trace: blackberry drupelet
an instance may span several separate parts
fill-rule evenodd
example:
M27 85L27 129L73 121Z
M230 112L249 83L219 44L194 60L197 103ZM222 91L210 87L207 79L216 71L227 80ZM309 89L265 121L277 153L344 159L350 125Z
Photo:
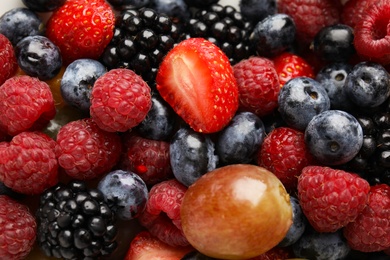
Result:
M210 6L196 11L186 25L182 36L183 38L198 37L204 38L216 44L228 56L231 63L234 64L243 59L248 58L251 54L255 54L249 44L249 36L253 28L253 24L245 19L240 12L231 6L224 6L217 4L213 4Z
M101 57L101 62L110 69L117 68L127 68L132 70L141 76L151 87L154 86L156 74L160 63L165 55L174 45L177 41L179 35L177 27L169 16L147 7L137 9L125 9L118 15L115 26L114 35L110 43L106 48Z
M49 189L42 194L40 198L40 204L36 214L38 223L37 242L44 253L48 256L64 259L97 259L102 256L111 254L117 247L116 237L117 235L117 228L115 224L115 216L105 201L104 196L98 189L88 189L84 181L72 181L66 185L61 183Z

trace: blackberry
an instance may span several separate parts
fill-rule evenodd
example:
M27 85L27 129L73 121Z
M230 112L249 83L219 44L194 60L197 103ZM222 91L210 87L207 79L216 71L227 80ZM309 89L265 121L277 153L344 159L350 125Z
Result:
M117 245L116 239L117 233L117 228L115 224L115 216L105 201L104 195L97 189L88 189L84 181L78 181L74 180L65 185L61 183L45 191L40 198L40 204L36 214L38 223L37 242L44 253L48 256L65 259L97 259L102 256L111 254L116 249Z
M228 56L231 63L234 64L241 60L249 57L253 52L249 42L249 36L253 28L253 24L245 19L241 13L233 7L228 5L226 7L219 4L212 4L211 6L197 10L187 22L182 36L183 38L200 37L207 39L215 44Z
M101 61L108 69L121 68L127 68L132 70L141 76L150 86L154 85L157 72L159 65L166 54L174 45L177 41L179 35L177 26L173 22L171 18L167 15L150 8L145 7L138 9L126 9L120 12L117 18L113 38L105 50L101 57Z

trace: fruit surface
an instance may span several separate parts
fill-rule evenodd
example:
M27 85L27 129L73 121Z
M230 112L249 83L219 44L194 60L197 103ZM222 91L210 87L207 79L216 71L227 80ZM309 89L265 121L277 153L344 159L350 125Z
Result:
M181 218L184 233L191 245L204 254L208 256L225 259L238 259L254 257L269 250L281 241L286 234L292 222L292 210L288 195L280 181L272 173L265 169L257 166L240 164L221 167L202 176L196 183L189 187L185 194L181 207Z
M219 131L231 120L238 107L238 91L237 84L234 78L232 67L226 55L215 45L209 41L199 38L192 38L183 41L171 50L164 59L159 69L157 77L157 88L162 97L166 100L175 111L182 118L197 132L210 133Z

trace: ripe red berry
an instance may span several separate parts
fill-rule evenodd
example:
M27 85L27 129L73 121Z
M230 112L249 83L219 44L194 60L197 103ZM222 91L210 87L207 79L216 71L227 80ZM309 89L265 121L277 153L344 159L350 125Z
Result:
M97 79L92 90L91 97L91 103L90 112L91 116L100 128L106 131L113 132L124 132L139 124L146 116L152 105L151 98L151 90L147 83L138 75L134 71L123 68L116 69L113 69L103 75Z
M18 66L16 57L15 52L13 46L11 42L7 37L2 34L0 34L0 66L1 70L0 77L0 85L2 85L5 81L16 73Z
M120 137L115 133L107 132L99 128L95 122L90 118L80 119L81 120L72 121L60 128L57 137L57 141L58 145L56 149L56 154L58 158L58 163L66 173L74 179L85 180L90 180L108 172L119 160L122 147Z
M56 45L60 48L64 63L68 64L77 59L84 58L98 59L112 38L115 24L115 15L109 4L103 0L67 0L64 5L55 10L48 20L46 27L46 36Z
M27 256L32 249L36 238L36 231L37 225L34 217L29 211L28 207L12 199L5 195L0 195L0 258L12 260L23 259Z
M278 13L284 13L292 17L296 25L296 39L303 44L307 45L311 43L317 33L322 28L326 26L338 23L340 20L340 16L341 4L339 1L329 0L278 0Z
M367 181L355 174L340 170L322 166L308 166L303 169L298 181L298 196L302 210L313 228L319 232L334 232L342 228L356 219L366 206L367 200L367 195L370 189L370 185Z
M300 131L287 127L278 127L271 131L265 138L259 151L257 159L257 164L267 169L273 173L278 177L288 191L296 190L299 175L300 175L303 168L313 163L315 161L307 148L304 139L304 133Z
M27 130L40 130L52 119L53 119L56 113L53 96L49 87L48 84L36 78L24 75L22 76L15 76L7 80L0 87L0 130L12 136Z
M378 0L348 0L344 5L342 9L341 16L341 22L353 28L354 28L359 21L364 15L367 7L371 4Z
M351 248L359 251L370 252L381 251L390 248L390 221L389 223L390 215L390 186L385 184L377 184L379 185L372 186L368 195L367 205L355 220L349 224L344 228L343 232Z
M278 96L280 89L279 78L272 61L266 58L254 56L241 61L233 66L233 72L237 82L239 94L240 109L251 112L261 117L268 115L278 107Z
M383 64L384 65L390 64L390 32L388 28L390 13L390 2L385 0L379 0L367 7L364 13L354 28L354 44L358 55L366 59Z
M155 236L165 243L166 243L172 246L186 246L190 244L185 237L182 229L180 212L182 200L187 189L188 188L175 179L171 179L156 184L150 189L149 196L144 212L139 217L140 224L149 230L151 234Z
M261 255L248 259L249 260L268 260L285 259L289 259L294 257L294 255L292 249L288 247L280 247L276 246L265 253Z
M122 168L133 172L139 175L146 184L150 186L165 180L174 178L170 162L169 149L170 145L169 142L144 138L134 133L131 133L123 136L124 142L123 152L120 164Z
M19 193L26 194L40 194L46 189L56 184L58 180L58 164L55 152L56 142L44 133L38 132L23 132L11 138L13 139L9 142L4 142L0 143L0 180L8 187Z

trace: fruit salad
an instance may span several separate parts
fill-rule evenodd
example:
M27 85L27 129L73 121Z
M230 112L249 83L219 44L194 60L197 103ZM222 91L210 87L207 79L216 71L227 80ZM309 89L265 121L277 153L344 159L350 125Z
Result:
M2 0L0 4L0 163L0 259L21 260L83 259L256 260L294 259L325 260L390 260L390 2L386 0L22 0Z

